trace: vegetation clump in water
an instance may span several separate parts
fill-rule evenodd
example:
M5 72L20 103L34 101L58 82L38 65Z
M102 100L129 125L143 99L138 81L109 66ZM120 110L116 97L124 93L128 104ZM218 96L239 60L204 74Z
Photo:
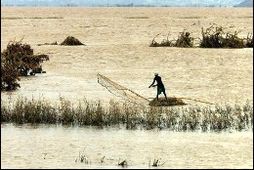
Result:
M236 31L233 33L225 33L222 26L218 26L212 25L210 27L205 30L202 27L202 39L200 45L201 48L245 48L243 39L238 37L238 32Z
M37 44L38 46L45 45L58 45L58 42L56 41L52 43L49 43Z
M149 105L152 106L172 106L181 105L185 105L187 104L182 101L184 100L174 97L168 97L167 99L165 98L158 98L158 101L156 98L149 102Z
M84 45L83 43L82 43L76 38L72 36L68 36L60 45L71 46Z
M240 38L238 35L239 31L234 31L233 33L227 32L225 32L225 29L221 26L217 26L216 24L212 24L211 26L205 29L204 30L203 26L201 32L202 38L197 38L200 39L198 47L203 48L253 48L253 35L248 33L247 38ZM182 47L186 48L190 47L194 47L194 39L196 38L191 37L189 32L180 32L177 40L169 40L167 36L167 39L163 39L161 43L156 42L155 39L159 34L156 35L153 39L151 45L150 43L150 47Z
M185 47L183 48L193 47L193 44L194 38L191 37L189 32L188 32L182 31L184 32L180 32L177 40L169 40L167 36L167 39L162 39L164 40L160 43L156 42L155 39L159 34L156 35L153 39L151 45L150 43L150 47L168 47L166 46L171 47ZM169 34L168 35L169 37Z
M253 48L253 35L252 34L248 34L246 39L245 40L245 46L249 48Z
M29 44L23 44L19 41L20 42L11 42L8 44L6 49L1 52L1 90L14 90L21 86L19 84L17 81L19 80L19 76L23 76L34 75L37 73L43 73L41 64L45 61L49 60L49 56L44 54L36 55L34 54L33 50Z
M189 32L181 32L177 39L175 44L173 45L176 47L185 47L185 48L189 47L193 47L193 41L195 39L191 37Z

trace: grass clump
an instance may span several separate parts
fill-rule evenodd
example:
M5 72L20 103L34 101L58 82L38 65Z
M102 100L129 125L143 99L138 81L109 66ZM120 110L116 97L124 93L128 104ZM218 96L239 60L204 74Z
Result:
M60 42L60 45L71 46L84 45L83 43L82 43L76 38L72 36L68 36L61 44Z
M120 157L118 161L118 166L125 167L129 166L128 165L127 161L126 160L120 161Z
M139 107L139 105L128 103L118 103L111 101L108 106L103 106L100 101L94 102L90 102L86 100L82 100L76 105L65 99L60 99L59 104L52 105L45 100L28 100L25 98L18 98L17 101L11 104L1 101L1 123L16 123L20 124L27 123L38 124L36 123L51 124L61 124L77 126L94 126L98 127L117 126L124 126L128 129L144 128L145 129L152 129L156 128L161 129L168 129L174 131L192 131L199 130L204 132L209 131L213 131L234 130L241 131L247 129L253 129L253 105L248 102L242 106L238 105L232 106L227 105L223 106L218 105L214 107L208 106L198 107L200 106L184 107Z
M174 46L177 47L183 47L187 48L189 47L193 47L193 42L194 38L191 37L189 32L181 32L178 37L178 38L175 43Z
M225 33L222 26L216 26L213 24L205 30L204 29L202 26L202 39L200 43L200 47L203 48L244 48L244 44L243 39L238 37L238 33L240 33L236 31L233 33Z
M182 47L184 48L193 47L193 44L194 38L191 37L189 32L188 32L182 31L184 32L180 32L178 37L177 40L170 40L168 39L169 35L168 33L167 39L163 39L161 43L156 42L155 39L159 34L156 35L153 39L150 45L150 47Z
M169 36L169 32L167 38L168 39L163 39L161 43L156 42L155 39L158 35L159 35L161 34L157 34L153 39L150 45L150 47L165 47L166 46L173 47L174 43L173 44L173 40L169 40L168 38Z
M15 42L12 42L8 43L7 48L1 52L1 72L2 70L1 79L1 90L14 90L21 86L19 84L17 81L20 79L17 77L22 76L34 75L37 73L42 73L42 66L41 64L45 61L49 60L49 56L44 54L36 55L34 54L33 50L29 44L22 44L21 41L17 42L13 41Z
M76 164L78 162L82 163L89 164L89 162L90 162L90 165L91 163L91 161L89 161L89 159L88 158L84 153L84 149L82 152L79 152L79 156L75 159Z
M165 164L165 162L161 163L161 159L154 159L152 165L151 166L153 167L157 167L161 166ZM150 167L150 161L149 163L149 167Z
M253 35L252 34L248 34L246 39L245 40L245 47L248 48L253 48Z
M247 38L240 38L238 35L239 31L234 31L233 33L229 32L225 32L225 29L221 26L217 26L216 24L212 24L211 26L205 29L202 26L201 32L202 38L196 38L200 39L198 47L203 48L253 48L253 35L248 33ZM167 38L162 40L159 44L155 39L159 34L156 35L153 39L150 45L150 47L177 47L190 48L195 46L196 47L198 45L194 45L194 42L195 38L194 38L190 36L190 32L189 32L184 31L179 33L178 38L175 40L168 40L169 34L168 34Z
M174 97L168 97L167 99L165 98L158 98L158 101L156 98L149 102L149 105L152 106L170 106L181 105L185 105L187 104L182 101L184 100Z

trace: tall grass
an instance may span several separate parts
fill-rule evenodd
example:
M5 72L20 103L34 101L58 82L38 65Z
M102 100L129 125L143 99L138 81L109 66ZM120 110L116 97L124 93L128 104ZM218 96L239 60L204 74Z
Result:
M119 103L111 100L107 106L103 106L100 101L94 102L82 100L76 105L65 99L61 98L59 104L52 104L45 100L29 100L25 98L19 98L12 104L2 101L1 104L1 123L8 123L8 122L20 124L29 123L36 124L40 123L47 124L61 124L77 126L95 126L99 127L112 126L120 126L124 125L127 129L133 129L137 128L152 129L156 128L161 129L168 129L174 131L193 131L197 130L206 131L212 131L235 130L240 131L246 129L253 129L253 103L246 101L245 105L236 105L232 106L228 105L220 106L219 105L202 107L198 106L170 107L141 107L137 105L129 103Z

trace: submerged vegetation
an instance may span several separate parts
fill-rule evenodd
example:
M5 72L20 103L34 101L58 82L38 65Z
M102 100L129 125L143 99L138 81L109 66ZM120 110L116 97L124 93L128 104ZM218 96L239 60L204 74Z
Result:
M25 98L18 98L16 102L10 103L1 101L1 123L15 123L20 124L29 123L36 124L40 123L47 124L60 124L78 126L95 126L99 127L110 126L124 126L128 129L134 129L138 128L151 129L155 128L162 129L167 129L175 131L192 131L196 130L207 131L213 131L234 130L240 131L246 129L253 129L253 105L249 102L241 106L239 105L231 106L227 105L223 106L211 106L201 107L197 106L187 107L141 107L137 105L129 103L119 103L112 101L110 101L108 106L102 106L101 102L90 102L86 100L81 101L76 105L65 99L61 98L59 104L51 104L45 100L29 100Z
M245 43L246 47L253 48L253 34L248 34L246 40L245 38Z
M34 54L33 50L30 45L26 44L22 44L20 40L19 42L11 42L8 44L6 49L1 52L1 90L14 90L21 86L19 84L17 81L19 80L19 76L23 76L34 75L37 73L41 73L43 72L41 64L45 61L49 60L49 56L44 54L36 55Z
M149 102L149 105L152 106L171 106L182 105L186 105L182 99L174 97L168 97L167 99L163 98L158 98L158 101L156 98Z
M58 42L56 40L55 42L49 43L37 44L38 46L47 45L58 45Z
M64 41L61 43L57 43L59 42L55 41L51 43L47 43L37 44L38 46L47 45L59 45L70 46L74 46L85 45L76 38L72 36L67 36L69 37L66 37Z
M205 30L202 27L202 39L200 45L200 47L205 48L245 48L243 39L238 37L238 33L236 30L233 34L231 33L225 33L222 26L215 26L213 25L211 26Z
M82 43L76 38L72 36L68 36L60 45L70 46L83 45L85 44Z
M200 40L198 47L205 48L253 48L253 36L252 34L248 34L246 38L242 38L238 37L238 31L232 32L234 33L226 32L225 33L225 29L221 26L217 26L216 24L214 24L209 27L205 29L202 27L201 33L202 37ZM163 39L161 43L156 42L155 39L159 34L154 37L151 44L150 43L150 47L166 47L164 46L171 47L185 47L183 48L190 47L194 47L194 38L190 36L190 32L180 32L180 33L177 40L169 40L167 35L167 39Z
M168 33L167 39L162 39L164 40L160 43L156 42L155 39L159 34L156 35L153 39L151 45L150 43L150 47L161 47L165 46L174 47L185 47L185 48L189 47L193 47L193 44L194 38L191 37L189 32L188 32L182 31L184 32L180 32L177 40L170 40L168 39L169 35Z

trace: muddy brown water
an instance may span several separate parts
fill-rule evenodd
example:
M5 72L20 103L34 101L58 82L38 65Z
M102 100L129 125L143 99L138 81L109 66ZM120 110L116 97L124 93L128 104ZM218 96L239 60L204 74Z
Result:
M121 168L117 165L119 161L127 160L128 168L149 168L150 161L150 168L154 168L151 165L154 159L160 159L159 163L165 163L158 168L253 168L253 131L235 132L208 133L192 132L173 132L165 130L125 130L121 128L106 128L102 129L87 127L80 128L76 127L51 126L41 125L35 127L30 125L16 126L9 124L1 124L1 164L2 168ZM87 156L88 164L74 161L79 157L79 153Z
M9 100L14 101L18 96L32 98L46 98L47 100L58 101L60 97L64 97L74 102L85 97L89 100L100 100L106 104L111 99L118 101L122 99L114 96L97 83L96 73L100 73L147 98L155 97L156 89L148 88L152 81L154 72L160 73L168 96L178 96L204 100L209 102L239 104L253 99L253 49L225 49L175 48L152 48L148 46L155 35L162 33L156 40L160 42L170 31L170 38L176 38L179 32L185 29L195 37L200 37L201 27L208 27L212 22L225 27L231 31L240 30L239 36L246 36L253 28L253 15L252 8L75 8L12 8L2 7L1 12L1 50L5 48L9 41L24 38L23 42L30 44L36 54L43 53L50 55L50 61L44 63L43 68L48 73L29 77L22 77L20 82L21 88L14 92L1 92L2 100ZM129 167L148 168L153 159L159 159L164 165L160 168L253 168L253 132L228 132L216 133L178 132L147 130L127 130L111 128L100 129L92 128L79 128L56 126L40 126L34 127L30 125L16 126L9 124L1 124L1 167L6 168L118 168L117 164L119 160L127 160ZM56 46L36 46L44 43L61 42L69 35L77 38L87 45L78 47ZM74 162L81 151L88 157L89 164ZM100 161L105 155L104 162Z
M48 73L32 77L22 78L20 82L22 88L12 93L1 93L3 98L22 96L38 98L43 96L49 100L58 100L60 95L73 101L84 98L101 101L107 103L110 99L121 100L111 94L103 87L98 84L96 74L100 73L120 84L147 98L154 98L156 94L156 89L147 87L152 83L154 72L160 73L165 86L168 96L185 97L204 100L209 102L224 103L244 103L247 99L252 100L253 96L253 61L252 48L240 49L212 49L190 48L153 48L148 46L156 34L162 33L155 39L160 42L170 31L170 39L177 38L178 33L186 29L195 37L201 37L201 27L207 28L213 23L224 26L228 31L240 30L239 36L243 37L252 32L253 24L252 20L253 16L252 8L74 8L16 8L2 7L1 49L3 50L9 41L23 38L23 42L32 45L35 53L44 53L50 55L50 61L44 63L43 68ZM87 46L36 46L43 43L61 42L69 35L76 37L82 42Z

